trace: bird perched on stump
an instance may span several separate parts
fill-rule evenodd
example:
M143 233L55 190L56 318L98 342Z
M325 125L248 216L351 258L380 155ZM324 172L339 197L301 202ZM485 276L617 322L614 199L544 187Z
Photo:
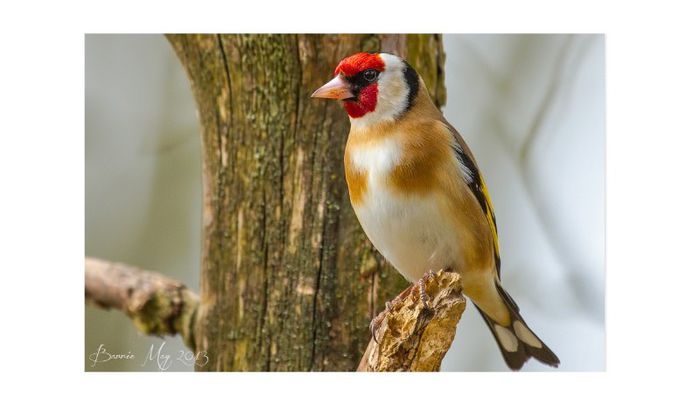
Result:
M500 276L500 258L496 219L485 181L472 153L463 139L433 103L421 77L405 60L389 53L359 53L341 60L335 71L335 77L313 93L312 97L341 100L350 119L351 126L344 157L345 171L351 203L364 231L377 250L409 281L421 284L424 274L441 269L451 270L462 274L463 292L476 306L493 335L508 366L518 371L531 356L546 365L558 366L559 359L528 326L519 312L518 306L502 286Z

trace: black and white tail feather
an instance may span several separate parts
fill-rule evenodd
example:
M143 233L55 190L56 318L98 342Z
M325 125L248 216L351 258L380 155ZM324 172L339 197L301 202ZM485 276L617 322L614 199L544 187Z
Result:
M488 326L498 345L504 359L509 368L513 370L520 370L526 361L531 358L534 358L545 364L549 365L557 368L560 362L558 358L544 343L527 325L520 314L518 306L510 296L501 286L497 280L496 283L497 289L508 309L510 314L511 324L507 328L496 323L477 307L481 315Z

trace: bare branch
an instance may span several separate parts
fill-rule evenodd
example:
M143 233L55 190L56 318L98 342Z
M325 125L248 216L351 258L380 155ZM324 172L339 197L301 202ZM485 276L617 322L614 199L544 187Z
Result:
M85 302L104 309L115 308L127 314L132 320L137 329L146 334L161 336L167 334L173 335L179 333L188 347L194 348L194 328L199 299L197 295L186 288L182 283L155 272L147 271L119 263L109 262L94 258L86 257L85 266Z
M466 306L466 300L462 293L461 276L456 273L442 271L436 275L424 278L427 297L427 306L422 302L417 285L412 286L407 292L400 295L391 303L391 308L386 311L377 332L377 342L371 339L357 370L362 371L438 371L442 361L454 338L457 325Z

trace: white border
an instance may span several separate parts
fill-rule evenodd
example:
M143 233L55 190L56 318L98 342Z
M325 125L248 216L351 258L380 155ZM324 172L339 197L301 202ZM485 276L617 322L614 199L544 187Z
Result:
M392 4L386 1L364 2L286 2L276 5L260 2L237 2L127 1L112 2L48 2L5 6L0 17L2 40L0 71L2 107L0 161L3 195L1 218L4 292L2 301L5 388L3 402L27 408L64 405L80 410L90 407L106 410L169 408L196 410L264 408L396 409L407 403L414 410L437 410L447 403L460 410L600 410L647 407L674 410L696 404L697 336L698 263L693 260L698 244L698 114L699 78L697 12L680 2L617 2L507 1L473 2L448 10L439 1ZM206 374L84 373L82 284L84 227L83 32L248 31L361 32L378 30L385 31L495 32L603 32L607 34L608 138L607 299L608 373L527 374L472 373L468 374Z

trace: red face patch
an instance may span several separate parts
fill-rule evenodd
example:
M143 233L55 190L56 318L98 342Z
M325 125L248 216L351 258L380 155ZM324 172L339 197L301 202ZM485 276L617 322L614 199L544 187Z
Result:
M342 60L338 65L335 71L335 75L341 74L346 78L351 78L366 70L373 69L379 72L383 71L385 67L384 62L378 53L374 54L363 52L348 57ZM345 109L348 114L351 118L357 118L361 117L367 113L375 110L378 96L378 85L376 82L365 86L360 89L356 99L343 101Z
M372 69L378 70L380 72L384 70L384 63L378 53L372 54L364 52L361 52L348 57L342 60L338 65L335 71L335 75L342 73L347 77L351 77L365 70Z
M361 117L367 113L375 110L377 101L378 89L378 85L375 83L362 88L356 100L344 100L343 103L346 111L350 117L355 118Z

